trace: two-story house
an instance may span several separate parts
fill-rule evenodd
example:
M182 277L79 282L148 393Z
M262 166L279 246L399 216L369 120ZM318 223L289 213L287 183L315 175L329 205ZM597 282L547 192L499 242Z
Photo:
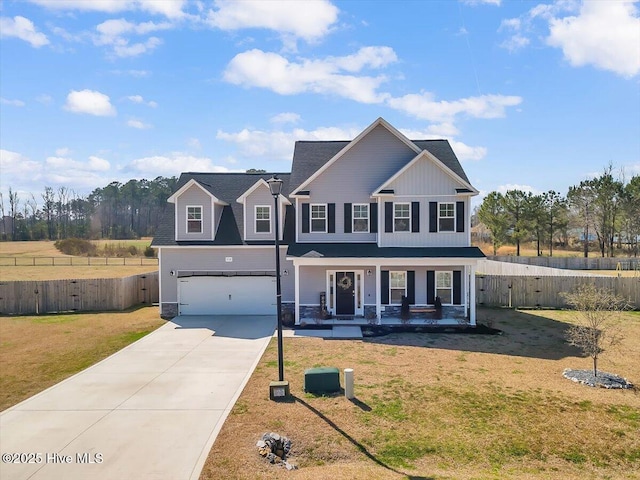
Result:
M483 252L470 244L470 198L479 192L471 185L447 140L410 140L380 117L352 141L296 141L291 173L276 174L284 181L279 203L282 293L283 312L294 316L296 323L311 323L328 315L336 322L359 320L391 324L400 318L402 298L407 297L414 318L430 318L442 323L466 321L475 326L475 268ZM275 204L266 182L274 174L184 173L169 201L173 205L171 221L164 222L152 244L159 249L161 314L167 318L179 314L230 314L275 315ZM443 305L433 316L435 304Z

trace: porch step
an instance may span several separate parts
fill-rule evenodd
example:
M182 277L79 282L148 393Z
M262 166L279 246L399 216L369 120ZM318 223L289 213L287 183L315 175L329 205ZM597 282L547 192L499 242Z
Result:
M362 339L363 337L361 327L357 326L333 326L332 331L332 338L337 339Z

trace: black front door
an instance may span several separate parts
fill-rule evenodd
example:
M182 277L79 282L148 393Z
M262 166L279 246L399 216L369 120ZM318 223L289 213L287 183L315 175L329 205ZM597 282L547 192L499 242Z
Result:
M355 312L355 301L354 303L355 291L354 272L336 272L336 315L353 315Z

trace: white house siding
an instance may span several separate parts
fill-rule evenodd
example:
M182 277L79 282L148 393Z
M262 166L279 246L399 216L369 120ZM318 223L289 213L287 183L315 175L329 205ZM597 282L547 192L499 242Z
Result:
M470 205L468 196L452 196L448 195L423 197L415 196L382 196L378 207L379 223L379 247L418 247L422 246L437 247L465 247L469 246L468 222L466 220L469 214ZM465 201L465 232L443 232L429 233L429 202L456 202ZM419 202L420 232L385 232L385 202L402 202L406 203Z
M310 191L310 198L300 198L296 212L297 218L298 241L305 242L376 241L376 234L350 233L344 234L344 203L369 203L373 201L370 197L374 190L415 157L417 153L382 126L378 126L364 137L339 159L303 189ZM335 203L335 233L302 233L302 212L301 203Z
M466 188L468 187L444 171L441 167L425 156L422 157L384 188L394 189L395 195L410 195L419 192L431 195L456 195L456 188Z
M178 198L176 202L177 223L176 226L176 240L212 240L212 224L214 216L212 209L212 198L196 184L184 191ZM202 233L187 233L187 206L202 206L203 226Z
M160 298L161 303L168 303L177 302L177 275L171 276L171 270L178 273L193 272L244 272L248 271L261 272L275 272L275 252L273 247L245 247L209 247L195 248L183 247L173 248L163 247L160 256L161 287ZM294 269L291 261L286 260L286 246L281 246L281 272L282 298L283 302L294 302ZM231 262L226 261L227 257L231 257Z

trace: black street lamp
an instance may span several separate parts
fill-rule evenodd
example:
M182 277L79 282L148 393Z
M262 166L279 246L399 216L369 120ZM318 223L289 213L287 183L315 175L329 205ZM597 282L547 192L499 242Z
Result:
M282 326L281 293L280 257L279 240L279 197L281 193L283 181L276 176L278 175L274 175L266 182L269 186L270 192L274 198L274 203L275 213L274 217L275 225L275 251L276 273L276 290L277 312L277 330L278 352L278 360L279 378L278 382L270 382L270 398L273 400L281 400L289 397L289 386L288 382L284 380L283 339Z

